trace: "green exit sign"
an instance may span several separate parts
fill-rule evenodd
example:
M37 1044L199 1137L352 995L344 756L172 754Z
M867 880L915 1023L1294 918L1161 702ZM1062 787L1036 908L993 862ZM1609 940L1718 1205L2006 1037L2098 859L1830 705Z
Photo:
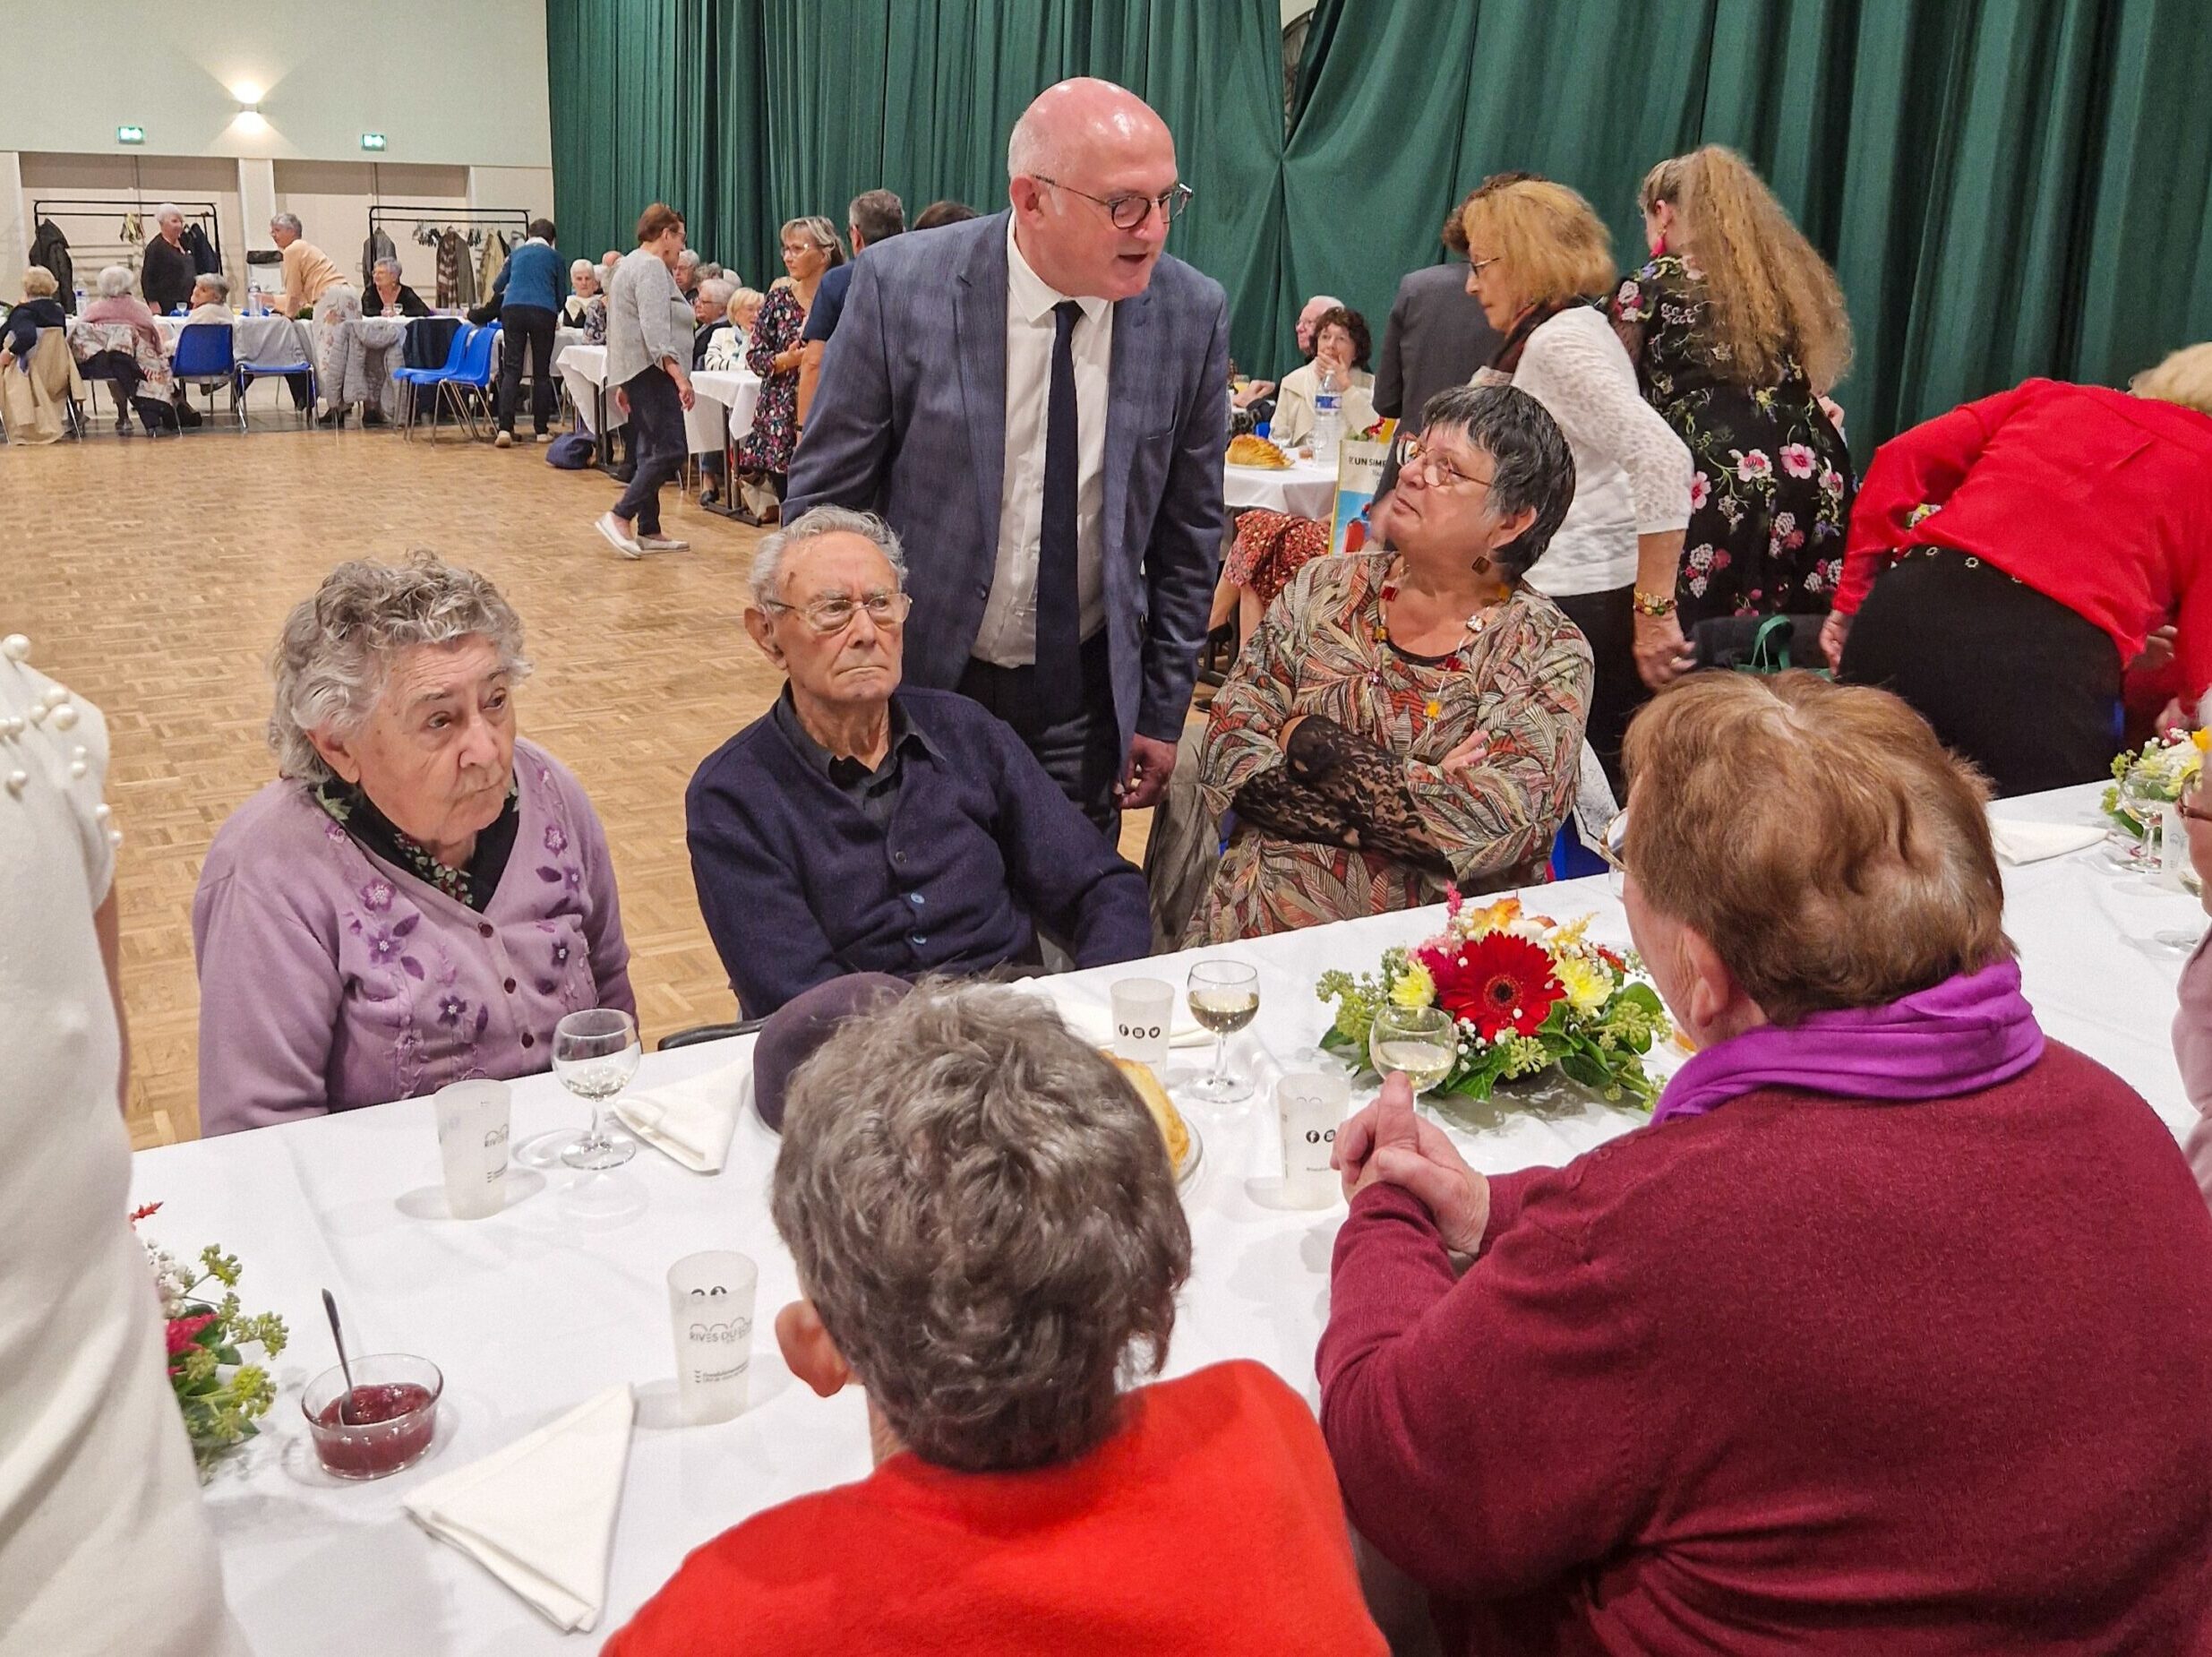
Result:
M118 143L129 145L143 144L145 138L144 128L137 125L119 125L116 132Z
M385 135L380 133L365 133L361 135L361 148L367 151L384 151L387 147Z

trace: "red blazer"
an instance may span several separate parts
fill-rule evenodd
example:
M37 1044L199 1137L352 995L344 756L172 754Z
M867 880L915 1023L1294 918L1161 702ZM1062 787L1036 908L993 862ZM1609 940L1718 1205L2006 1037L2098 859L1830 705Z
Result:
M1504 1657L1531 1653L2202 1653L2212 1648L2212 1218L2170 1130L2120 1078L2053 1042L2029 1071L1987 1091L1925 1103L1863 1103L1772 1088L1613 1140L1567 1165L1496 1179L1482 1255L1459 1276L1425 1208L1387 1185L1360 1192L1337 1240L1329 1321L1319 1352L1324 1426L1354 1526L1431 1593L1447 1651Z
M1909 429L1880 448L1857 492L1834 610L1855 615L1878 572L1902 549L1938 545L1973 554L2079 613L2111 636L2124 665L2140 653L2147 633L2172 619L2179 623L2178 652L2192 702L2212 679L2212 415L2104 388L2035 379ZM1941 509L1911 522L1922 505Z

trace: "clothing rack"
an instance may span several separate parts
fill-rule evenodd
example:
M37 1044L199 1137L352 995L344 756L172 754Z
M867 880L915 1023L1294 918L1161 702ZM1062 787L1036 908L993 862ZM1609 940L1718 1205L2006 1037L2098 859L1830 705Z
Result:
M368 208L369 233L372 237L381 230L389 235L393 228L403 225L418 229L424 227L476 232L469 236L472 245L481 245L481 231L507 232L512 245L527 239L531 215L526 209L459 208L378 203Z
M216 203L203 201L173 201L158 197L150 201L141 198L33 198L30 222L33 232L42 219L90 219L117 220L133 212L141 216L141 240L134 245L119 237L112 242L72 242L72 251L141 253L145 241L159 234L151 215L161 205L175 205L187 223L199 223L204 230L220 266L223 252Z

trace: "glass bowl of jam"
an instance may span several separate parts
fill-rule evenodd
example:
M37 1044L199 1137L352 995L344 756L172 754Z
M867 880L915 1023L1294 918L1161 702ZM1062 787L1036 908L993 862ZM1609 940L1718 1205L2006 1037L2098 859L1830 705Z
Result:
M373 1480L398 1472L420 1459L432 1445L443 1379L439 1369L424 1358L388 1352L353 1359L351 1394L343 1368L334 1367L316 1377L304 1391L302 1402L314 1450L324 1469L337 1478L356 1481Z

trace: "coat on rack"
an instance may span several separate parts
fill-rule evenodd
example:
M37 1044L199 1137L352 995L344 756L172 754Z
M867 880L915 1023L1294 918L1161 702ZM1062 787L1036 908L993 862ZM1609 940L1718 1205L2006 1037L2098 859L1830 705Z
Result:
M66 313L75 313L73 268L67 238L50 218L39 221L29 254L29 263L45 268L56 278L58 287L58 296Z
M396 246L389 235L379 227L372 230L364 243L362 257L362 291L364 295L373 287L373 270L377 261L398 258Z
M196 221L186 225L184 233L184 245L191 255L195 275L221 274L221 262L204 227Z
M448 228L438 238L437 303L441 309L471 307L476 302L475 270L469 257L468 242L459 231Z

